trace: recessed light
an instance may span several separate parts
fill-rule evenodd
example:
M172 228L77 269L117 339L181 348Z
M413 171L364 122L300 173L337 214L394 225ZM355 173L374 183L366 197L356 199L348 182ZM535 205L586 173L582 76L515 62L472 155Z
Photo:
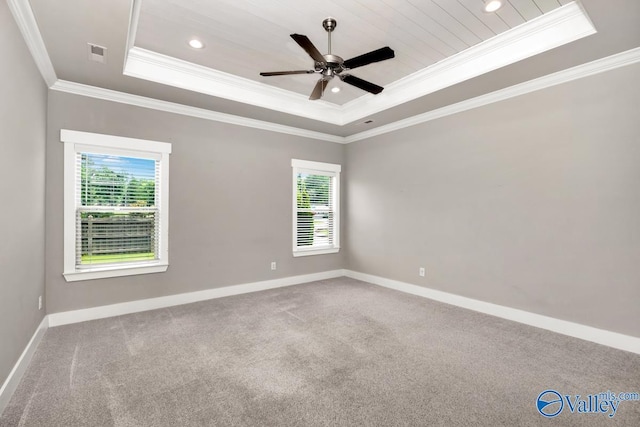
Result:
M334 87L331 90L331 92L336 93L340 92L341 88L340 90L340 87L336 87L338 86Z
M201 49L205 46L204 45L200 40L196 39L191 39L188 43L190 44L188 45L195 49Z
M503 0L485 0L484 5L484 11L489 13L494 12L501 8L503 5Z

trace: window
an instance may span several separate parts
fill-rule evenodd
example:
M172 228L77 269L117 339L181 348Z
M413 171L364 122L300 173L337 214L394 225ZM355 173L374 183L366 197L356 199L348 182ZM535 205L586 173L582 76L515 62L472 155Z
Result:
M339 165L292 159L293 175L293 256L301 256L334 253L339 252L339 194L341 165Z
M61 130L61 139L64 144L64 276L67 281L73 281L167 271L168 263L168 183L170 144L165 143L67 130Z

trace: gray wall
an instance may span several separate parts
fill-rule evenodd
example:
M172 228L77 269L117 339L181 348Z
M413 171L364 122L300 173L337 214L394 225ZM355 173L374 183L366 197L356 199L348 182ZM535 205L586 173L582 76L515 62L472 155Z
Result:
M343 145L215 122L51 91L49 95L47 142L47 256L46 279L48 312L52 313L135 300L344 268L343 251L337 254L293 258L291 245L292 227L292 158L343 164ZM63 277L63 144L59 141L62 128L169 142L173 143L170 161L170 223L169 234L170 266L166 273L67 283ZM279 263L276 271L270 271L270 261Z
M640 86L635 78L640 66L634 65L363 141L344 146L53 92L49 95L47 148L47 301L50 313L347 267L354 270L413 283L477 299L640 337L640 179L637 113ZM62 278L62 145L59 141L59 129L64 128L172 142L170 216L170 265L168 273L69 283ZM290 158L343 163L343 251L336 255L299 258L291 257ZM427 268L427 278L417 277L420 266ZM269 271L270 260L278 261L278 271Z
M634 65L348 145L346 149L347 189L347 262L350 269L622 333L640 337L640 73L640 65ZM421 265L428 271L424 279L417 275Z
M44 196L46 105L47 90L7 6L6 2L0 2L0 57L2 61L0 73L0 198L2 207L0 211L0 385L4 382L44 316L44 310L38 311L38 296L44 295Z

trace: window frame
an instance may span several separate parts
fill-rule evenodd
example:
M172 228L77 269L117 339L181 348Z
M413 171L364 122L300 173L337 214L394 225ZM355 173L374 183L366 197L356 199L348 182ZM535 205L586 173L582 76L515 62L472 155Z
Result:
M169 215L169 156L171 152L171 144L169 143L63 129L59 137L64 145L64 252L63 276L67 282L86 280L163 272L167 270L169 263L169 241L168 237ZM78 191L76 177L77 171L76 155L83 152L124 156L152 159L159 162L159 206L157 206L159 212L158 251L158 260L149 261L118 263L78 268L76 264L76 247L78 239L76 225L77 196Z
M293 170L292 177L292 216L293 232L292 240L293 256L296 257L327 254L338 253L340 249L340 181L341 165L335 164L295 159L291 159L291 165ZM332 177L333 183L332 187L333 193L332 197L333 203L333 245L330 247L317 248L309 247L301 247L297 245L298 238L297 215L297 175L301 173L328 176Z

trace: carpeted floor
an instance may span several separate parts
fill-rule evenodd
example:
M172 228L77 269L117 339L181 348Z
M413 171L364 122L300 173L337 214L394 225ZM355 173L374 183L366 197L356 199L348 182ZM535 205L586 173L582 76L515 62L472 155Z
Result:
M621 402L615 415L571 413L567 407L554 419L545 419L536 409L536 397L546 389L582 396L604 392L640 392L640 356L345 278L341 278L48 329L23 380L0 419L0 426L359 426L640 426L640 402Z

